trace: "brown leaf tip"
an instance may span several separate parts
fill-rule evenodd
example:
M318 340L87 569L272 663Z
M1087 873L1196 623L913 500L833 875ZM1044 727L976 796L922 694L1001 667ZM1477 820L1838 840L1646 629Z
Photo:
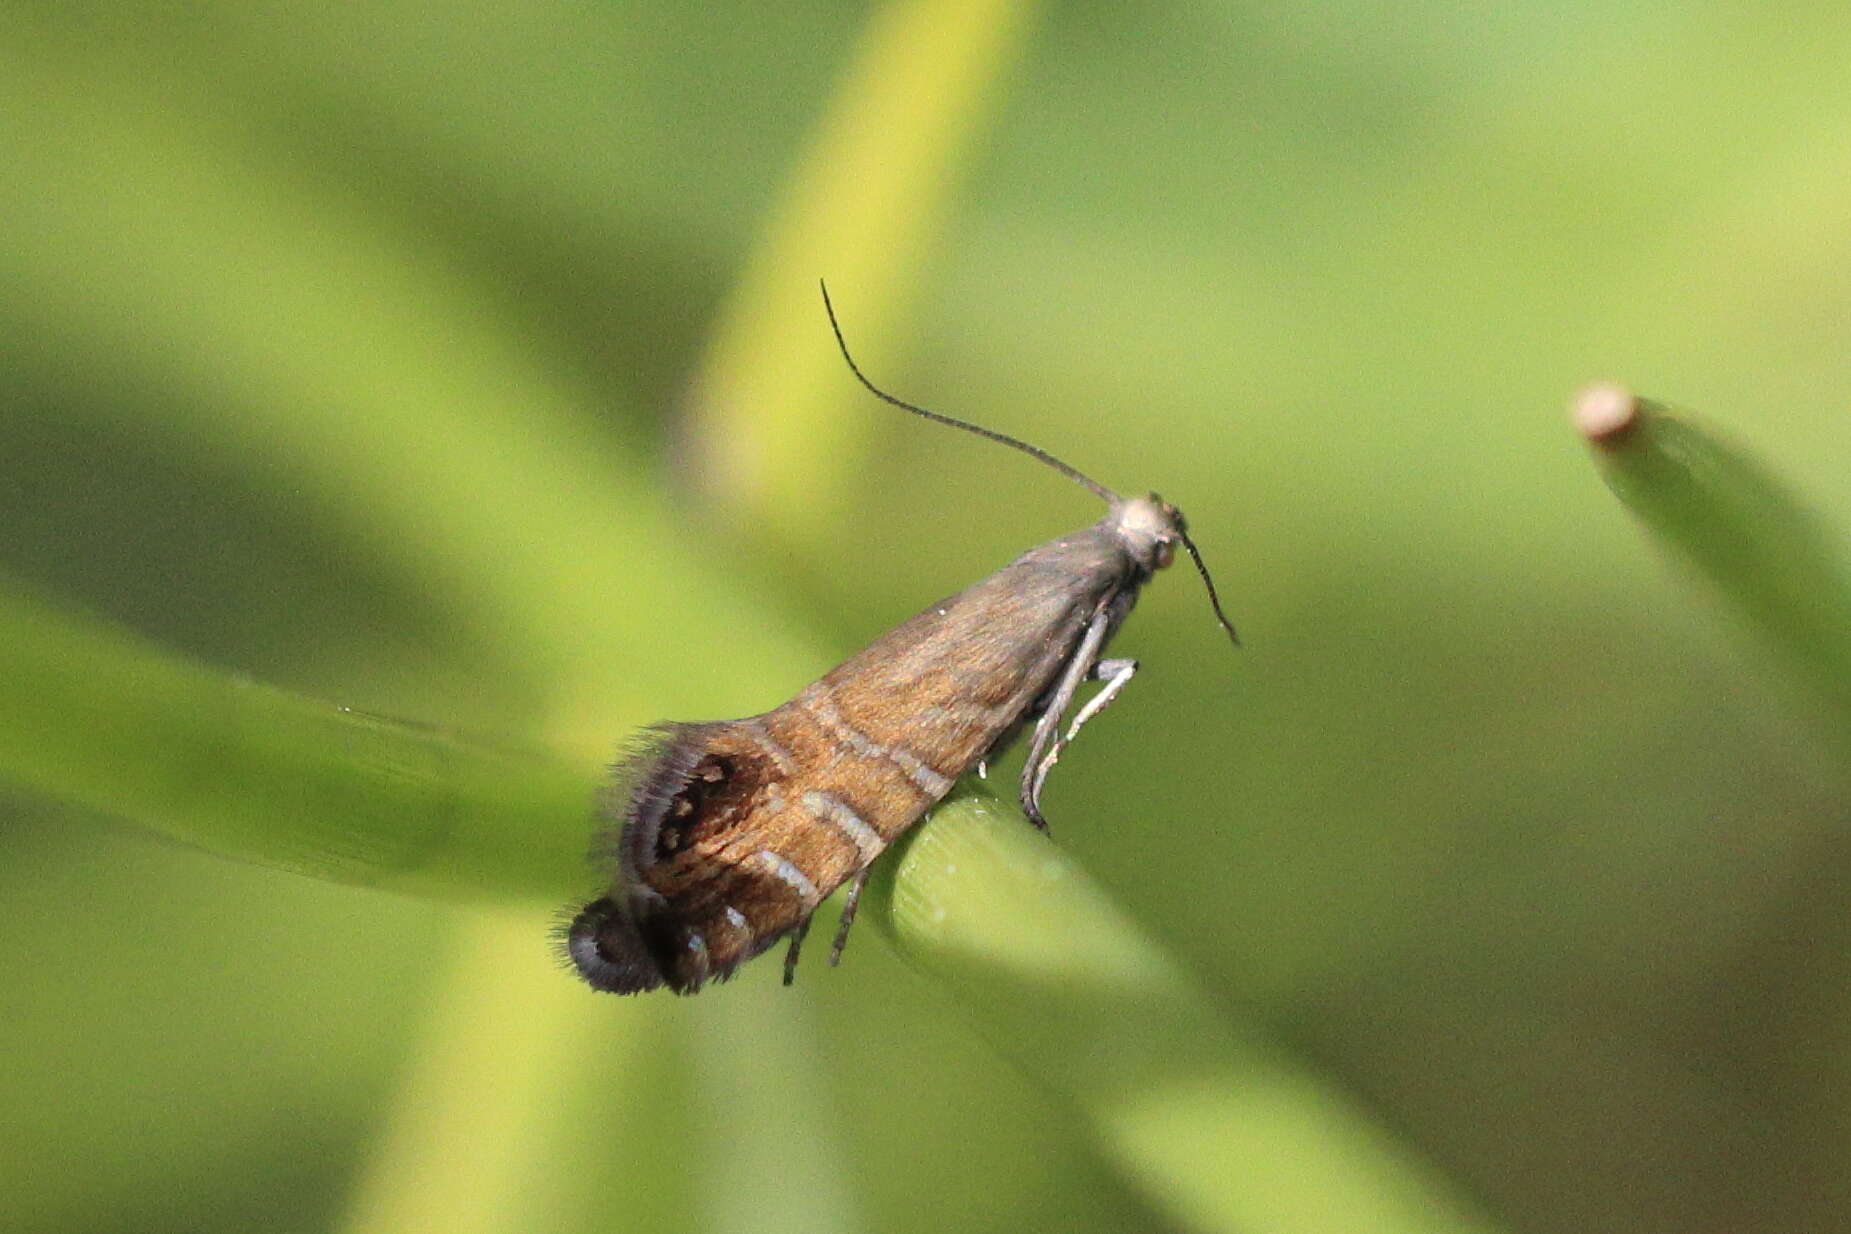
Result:
M1570 405L1571 418L1577 430L1589 441L1596 444L1610 444L1625 435L1637 421L1639 413L1639 401L1629 389L1615 382L1596 382L1583 387L1577 391Z

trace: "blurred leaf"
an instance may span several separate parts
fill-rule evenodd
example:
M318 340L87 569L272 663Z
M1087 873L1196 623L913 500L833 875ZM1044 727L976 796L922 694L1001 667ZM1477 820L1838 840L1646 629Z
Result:
M561 899L582 888L595 776L591 767L544 755L497 749L434 729L318 703L182 661L147 647L123 633L33 604L18 593L0 589L0 711L0 771L45 793L99 809L223 856L269 864L312 877L424 894Z
M483 649L552 693L546 735L588 751L608 749L611 731L644 723L669 702L700 709L721 705L720 677L636 649L671 627L696 645L731 645L741 663L801 671L816 661L737 578L711 560L644 465L596 439L584 392L569 389L531 358L524 342L424 247L302 179L285 161L270 163L237 146L182 93L82 66L21 60L0 73L0 103L20 121L6 137L15 174L0 191L18 243L0 247L0 270L21 290L0 312L20 320L42 364L68 365L90 350L192 393L185 430L195 448L223 450L345 528L355 549L387 556L396 570L438 594Z
M836 353L811 288L825 278L842 298L849 336L881 355L894 316L946 216L1024 49L1037 5L1029 0L912 0L875 8L846 74L811 129L808 147L789 170L782 197L727 301L690 387L688 432L698 480L719 507L741 523L748 517L782 541L825 550L848 514L849 480L865 450L867 418L841 410L851 397L864 405Z
M901 840L899 857L884 864L870 887L870 908L907 957L933 975L993 1046L1080 1111L1121 1168L1160 1205L1195 1229L1233 1234L1251 1230L1433 1234L1494 1229L1427 1164L1399 1145L1356 1103L1251 1028L1238 1028L1058 850L992 797L966 788Z
M1851 723L1851 545L1831 535L1801 498L1752 457L1696 423L1614 386L1593 386L1577 396L1576 421L1595 446L1594 456L1605 481L1649 533L1706 579L1797 674L1802 685L1836 705L1843 719Z

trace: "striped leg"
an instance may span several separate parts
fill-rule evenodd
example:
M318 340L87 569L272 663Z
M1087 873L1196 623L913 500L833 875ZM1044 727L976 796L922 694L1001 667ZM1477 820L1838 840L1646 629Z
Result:
M784 965L783 985L788 986L793 984L801 946L810 926L811 918L807 917L792 931Z
M862 892L870 876L871 867L865 867L853 877L842 908L838 930L829 955L828 963L832 968L838 964L855 917Z

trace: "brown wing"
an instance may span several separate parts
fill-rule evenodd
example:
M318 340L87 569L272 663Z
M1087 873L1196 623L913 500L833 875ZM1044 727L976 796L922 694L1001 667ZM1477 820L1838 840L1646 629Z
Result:
M1033 549L1016 562L908 620L773 711L738 721L663 726L658 739L626 766L636 785L624 804L618 885L574 922L568 943L574 959L593 985L628 992L665 983L684 993L726 975L810 917L820 900L867 864L949 790L956 779L1021 724L1059 673L1094 613L1137 583L1135 568L1114 537L1100 525Z

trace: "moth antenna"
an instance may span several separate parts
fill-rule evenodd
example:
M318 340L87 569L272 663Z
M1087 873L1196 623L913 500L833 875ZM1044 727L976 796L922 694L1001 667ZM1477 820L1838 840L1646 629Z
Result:
M1235 629L1223 612L1215 585L1199 551L1186 532L1179 529L1179 535L1205 585L1216 619L1229 636L1234 646L1239 647L1240 641Z
M962 429L1019 450L1041 461L1088 489L1109 504L1117 504L1121 499L1117 494L1044 450L1008 435L901 400L878 387L862 372L850 352L834 310L825 282L819 280L827 315L842 354L852 373L864 387L882 401L932 421Z

